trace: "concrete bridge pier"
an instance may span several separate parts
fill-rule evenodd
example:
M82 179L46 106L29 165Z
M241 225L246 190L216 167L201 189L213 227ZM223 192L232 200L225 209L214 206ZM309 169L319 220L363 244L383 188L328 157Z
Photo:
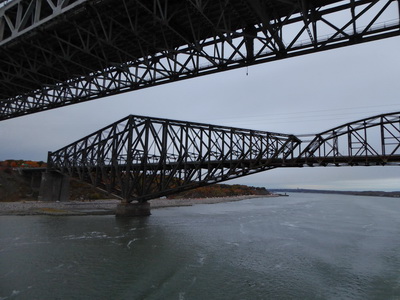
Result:
M69 201L69 177L58 172L52 171L42 172L41 182L38 200L43 201L57 201L64 202Z
M116 217L134 217L149 216L151 215L150 208L150 203L146 202L137 202L135 203L123 202L119 204L118 203L116 210Z

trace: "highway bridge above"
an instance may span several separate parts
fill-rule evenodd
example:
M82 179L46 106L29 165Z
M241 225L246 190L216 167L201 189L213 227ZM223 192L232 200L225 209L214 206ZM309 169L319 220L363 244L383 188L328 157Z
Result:
M213 73L380 39L396 36L400 34L399 13L399 0L350 0L346 1L318 0L125 0L0 0L0 120L3 120L108 96Z

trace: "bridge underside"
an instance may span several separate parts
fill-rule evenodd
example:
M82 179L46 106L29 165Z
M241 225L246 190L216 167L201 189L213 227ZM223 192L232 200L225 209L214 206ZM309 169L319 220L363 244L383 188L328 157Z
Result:
M0 121L11 118L120 93L256 64L370 41L400 35L398 1L388 0L377 1L367 0L341 1L299 1L233 0L227 1L181 0L105 0L101 1L83 0L14 0L0 2Z
M207 185L278 168L318 166L400 166L400 112L396 112L372 117L343 125L316 135L302 136L303 140L292 135L180 121L136 116L129 116L78 141L49 154L48 164L51 171L56 171L89 183L97 187L119 196L126 202L136 201L141 202Z

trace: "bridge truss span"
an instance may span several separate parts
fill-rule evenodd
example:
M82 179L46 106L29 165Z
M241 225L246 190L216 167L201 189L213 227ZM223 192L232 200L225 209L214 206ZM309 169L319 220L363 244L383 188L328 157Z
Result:
M49 153L48 165L50 169L63 173L122 197L127 202L134 200L141 202L154 198L281 167L328 166L347 166L400 165L400 112L377 116L349 123L315 135L297 137L293 135L164 119L136 116L131 115L57 151Z
M133 199L141 201L243 176L275 168L268 162L294 160L294 150L299 146L301 141L290 135L203 124L136 116L129 116L49 155L49 166L63 173L118 195L129 201Z
M13 0L0 2L0 120L7 119L125 92L247 66L400 35L399 0L298 1L234 0L226 1L182 0L101 0Z
M400 112L384 114L361 120L343 125L316 135L309 144L305 147L297 161L309 166L325 166L332 165L339 166L343 165L350 166L362 165L366 166L375 165L399 165L400 157Z

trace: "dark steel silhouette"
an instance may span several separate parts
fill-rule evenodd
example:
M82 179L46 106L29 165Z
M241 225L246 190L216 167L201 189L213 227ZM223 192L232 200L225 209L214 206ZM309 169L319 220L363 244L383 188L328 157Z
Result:
M0 120L12 118L116 94L232 69L400 35L399 0L351 0L345 1L323 0L287 0L283 1L251 0L208 1L202 0L101 0L0 0Z
M48 165L51 170L55 170L91 184L121 197L128 202L135 200L142 202L146 200L264 171L279 167L385 165L400 165L400 112L396 112L356 121L313 136L302 136L303 141L298 137L291 135L180 121L137 116L130 116L119 121L59 150L49 154Z
M293 161L293 165L300 164L306 166L349 166L400 165L400 112L394 112L396 113L384 114L346 124L316 135L308 144L301 153L299 157Z

